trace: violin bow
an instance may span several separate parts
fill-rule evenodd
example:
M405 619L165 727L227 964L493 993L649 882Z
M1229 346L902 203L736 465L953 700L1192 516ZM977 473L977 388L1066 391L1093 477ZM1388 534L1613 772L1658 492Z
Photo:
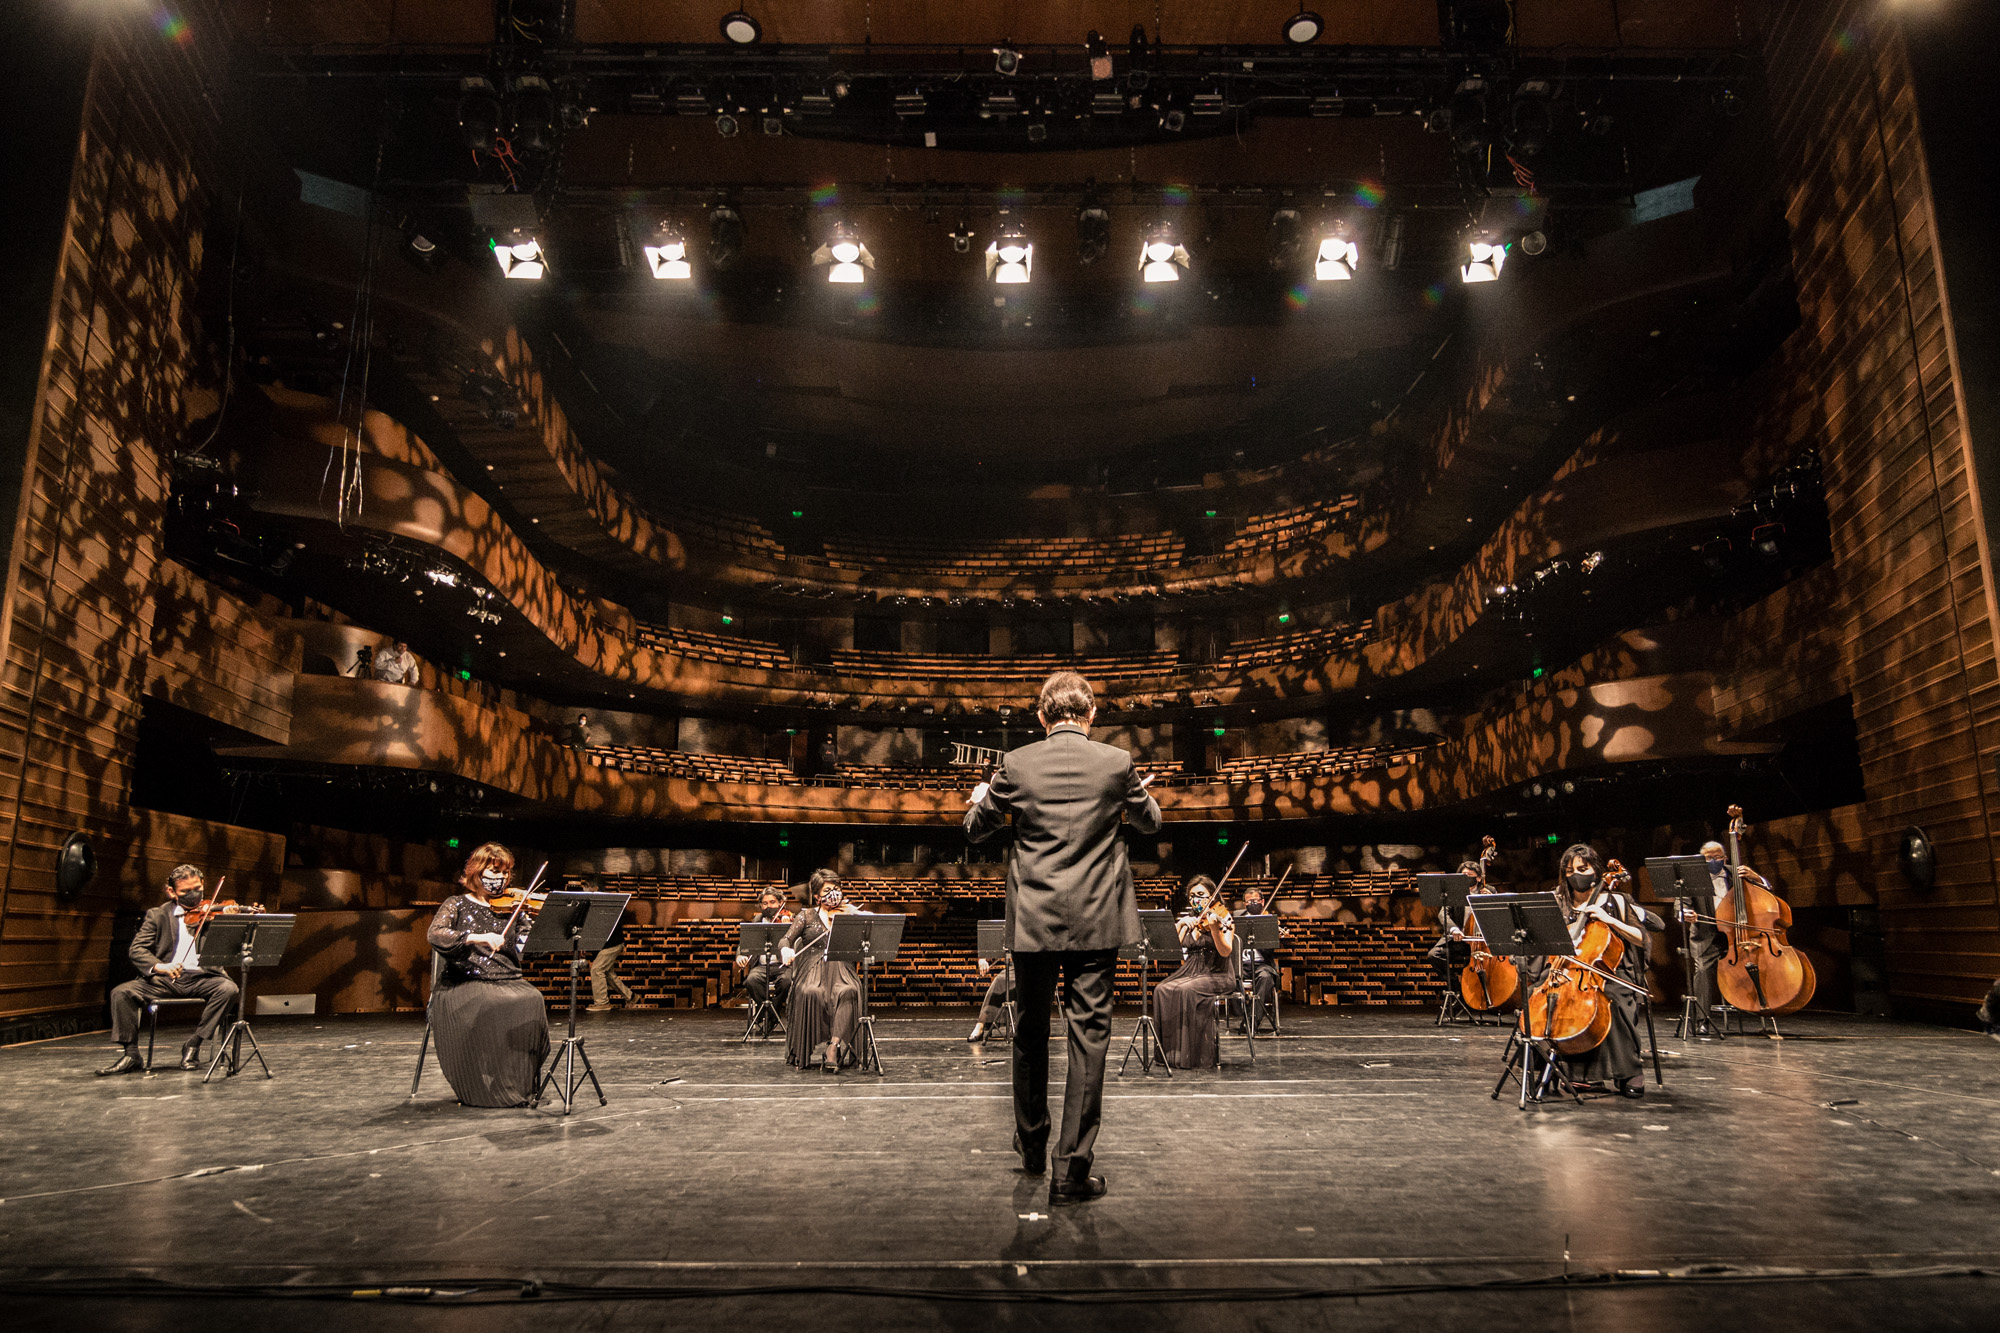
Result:
M521 901L517 903L500 933L504 937L510 936L517 921L546 870L549 863L545 860L529 884L523 891Z
M196 913L201 915L201 919L194 933L194 938L198 942L210 919L208 912L218 902L227 878L226 874L218 879L214 892L206 903L197 906Z

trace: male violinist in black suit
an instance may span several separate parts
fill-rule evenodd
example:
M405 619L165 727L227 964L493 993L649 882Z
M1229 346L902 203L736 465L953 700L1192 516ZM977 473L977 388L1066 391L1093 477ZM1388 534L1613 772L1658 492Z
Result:
M1255 1012L1267 1018L1274 1032L1277 1026L1274 1003L1280 979L1279 960L1275 951L1268 954L1246 945L1243 950L1244 979L1251 983L1256 1003ZM1245 887L1238 916L1266 915L1263 890L1254 884Z
M1160 830L1161 813L1126 751L1088 739L1096 711L1091 686L1079 674L1063 671L1050 676L1041 689L1037 714L1048 736L1005 755L989 781L974 788L963 823L970 841L983 842L1011 821L1014 835L1006 882L1006 936L1014 960L1019 1016L1013 1051L1016 1144L1025 1174L1042 1174L1051 1125L1047 1103L1049 1015L1059 977L1068 1027L1068 1062L1064 1109L1049 1197L1052 1204L1084 1203L1105 1193L1105 1179L1090 1172L1101 1114L1102 1084L1109 1043L1117 949L1139 938L1137 907L1120 816L1145 835Z
M129 955L140 976L113 989L110 999L114 1038L122 1048L119 1057L97 1073L101 1076L141 1071L144 1066L136 1051L142 1007L148 1000L197 997L207 1001L194 1037L182 1046L180 1068L190 1070L200 1067L200 1045L214 1036L238 999L238 986L226 975L201 969L196 963L196 938L184 925L185 915L203 902L204 878L199 868L184 863L173 868L166 878L164 901L147 912L129 947Z

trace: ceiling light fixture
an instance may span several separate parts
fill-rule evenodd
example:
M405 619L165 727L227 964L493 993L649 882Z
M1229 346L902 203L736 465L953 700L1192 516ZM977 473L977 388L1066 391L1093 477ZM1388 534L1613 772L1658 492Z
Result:
M844 220L833 224L824 243L813 252L812 263L829 267L828 281L833 284L861 284L865 277L864 269L875 267L875 261L853 226Z
M653 243L642 248L652 275L656 280L683 281L691 279L692 269L688 257L688 247L680 228L670 221L664 221L659 224Z
M1020 53L1007 44L1003 43L993 49L995 58L995 71L1004 76L1013 76L1018 72L1022 58Z
M1139 264L1144 283L1176 282L1190 263L1188 252L1178 239L1177 230L1171 222L1161 221L1149 227L1143 240Z
M986 249L986 274L989 281L999 285L1027 284L1030 280L1033 258L1033 245L1020 223L1003 217L999 231Z
M1324 28L1324 22L1317 13L1303 9L1285 21L1282 31L1285 41L1294 45L1309 45L1320 37Z
M489 247L497 261L505 278L520 280L539 280L546 275L546 258L536 237L518 229L503 236L489 239Z
M1501 274L1510 246L1494 235L1482 233L1468 240L1468 262L1461 269L1462 282L1469 284L1496 281Z
M756 43L762 38L761 26L755 18L742 10L728 12L720 18L719 26L722 37L731 44L748 46Z
M1346 224L1337 224L1333 230L1321 238L1315 263L1315 278L1319 281L1339 281L1352 280L1359 268L1359 247Z

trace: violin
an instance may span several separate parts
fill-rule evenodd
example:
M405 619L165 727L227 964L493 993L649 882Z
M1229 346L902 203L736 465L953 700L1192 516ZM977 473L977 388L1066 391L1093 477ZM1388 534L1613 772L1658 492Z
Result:
M268 910L263 904L254 902L242 903L232 899L224 899L220 897L227 875L218 879L212 898L185 913L183 919L183 927L198 937L209 921L217 916L243 914L261 914Z
M1460 996L1468 1007L1479 1012L1497 1010L1514 1001L1519 991L1519 973L1516 964L1506 957L1494 954L1487 948L1474 916L1468 911L1470 922L1466 938L1471 947L1471 958L1459 973ZM1488 866L1497 854L1497 841L1489 834L1483 840L1483 848L1479 860L1482 882Z
M1740 1011L1760 1015L1790 1014L1807 1005L1816 989L1816 975L1808 959L1788 941L1785 929L1793 922L1789 905L1773 893L1759 875L1741 873L1739 837L1744 827L1742 807L1730 805L1727 856L1729 888L1717 906L1713 920L1729 945L1715 969L1716 986L1727 1004Z
M1613 1014L1611 998L1606 994L1606 976L1622 962L1627 941L1601 918L1593 917L1585 926L1574 957L1553 957L1543 981L1530 993L1524 1015L1529 1036L1549 1040L1559 1053L1578 1056L1598 1047L1608 1034ZM1629 883L1631 876L1618 861L1608 861L1600 892L1615 883Z

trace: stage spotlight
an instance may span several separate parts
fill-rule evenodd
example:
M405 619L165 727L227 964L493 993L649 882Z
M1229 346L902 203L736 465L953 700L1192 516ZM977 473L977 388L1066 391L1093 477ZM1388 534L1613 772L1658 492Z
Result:
M861 284L865 277L864 269L875 267L875 261L853 226L849 222L841 221L833 224L829 231L827 240L813 253L812 263L828 267L828 281L833 284Z
M1320 239L1315 266L1315 279L1321 281L1340 281L1351 280L1358 270L1360 248L1345 225L1341 225Z
M1580 563L1581 571L1587 575L1595 572L1606 561L1603 551L1592 551L1585 555Z
M1302 219L1298 211L1292 208L1280 208L1273 213L1267 232L1267 262L1274 271L1283 272L1293 269L1299 264L1303 252L1304 232Z
M1322 18L1316 13L1303 9L1284 22L1283 35L1286 42L1296 45L1310 44L1318 39L1323 32L1324 24Z
M538 239L524 231L517 229L505 235L489 240L489 246L497 261L505 278L521 280L539 280L545 276L546 260Z
M725 40L734 45L749 45L757 43L761 38L761 26L755 18L745 12L739 10L726 13L719 22L720 31Z
M1013 76L1018 72L1022 58L1019 52L1004 44L994 48L995 63L994 68L997 73L1004 76Z
M1003 220L997 234L986 249L986 272L988 280L1000 285L1027 284L1030 280L1033 257L1033 246L1022 226L1017 221Z
M1178 239L1176 229L1171 222L1161 221L1149 227L1143 242L1139 265L1145 283L1174 282L1180 280L1181 270L1190 266L1188 252Z
M1164 114L1162 120L1162 127L1170 132L1179 133L1185 129L1187 115L1185 111L1179 108L1170 108Z
M975 234L968 220L961 218L948 236L954 251L961 254L969 253Z
M1492 141L1492 130L1488 120L1488 86L1484 78L1472 77L1462 81L1455 90L1451 102L1449 120L1454 149L1462 155L1475 156L1485 153Z
M435 268L442 262L443 252L434 240L422 232L411 230L405 236L404 255L418 267L427 270Z
M1077 210L1076 221L1078 236L1078 261L1081 266L1089 266L1102 260L1108 251L1110 243L1110 222L1107 209L1094 202L1088 200Z
M1500 275L1510 247L1493 234L1481 233L1468 240L1468 262L1460 268L1462 281L1468 284L1496 281Z
M707 258L710 265L717 270L729 268L740 254L744 237L744 222L739 212L728 203L719 203L712 208L709 217L709 239Z
M492 83L484 77L472 76L461 79L458 109L458 121L462 137L467 147L476 154L490 154L494 151L501 113L499 97Z
M1106 42L1097 30L1090 30L1086 35L1085 46L1090 76L1093 81L1110 80L1113 76L1113 63Z
M720 136L726 138L733 138L740 132L740 125L736 118L727 112L717 114L715 121L715 128Z
M657 280L682 281L692 279L692 269L688 257L688 247L680 228L671 222L661 222L652 244L642 247L653 277Z
M1544 79L1530 79L1522 82L1516 88L1510 109L1509 145L1512 152L1524 158L1536 157L1547 148L1552 128L1551 85Z
M1768 560L1776 560L1781 554L1781 539L1785 532L1784 524L1773 522L1755 527L1751 534L1753 549L1758 555Z
M547 81L538 75L524 74L513 79L513 134L510 146L519 154L546 155L554 150L556 139L555 125L556 109L554 95Z

